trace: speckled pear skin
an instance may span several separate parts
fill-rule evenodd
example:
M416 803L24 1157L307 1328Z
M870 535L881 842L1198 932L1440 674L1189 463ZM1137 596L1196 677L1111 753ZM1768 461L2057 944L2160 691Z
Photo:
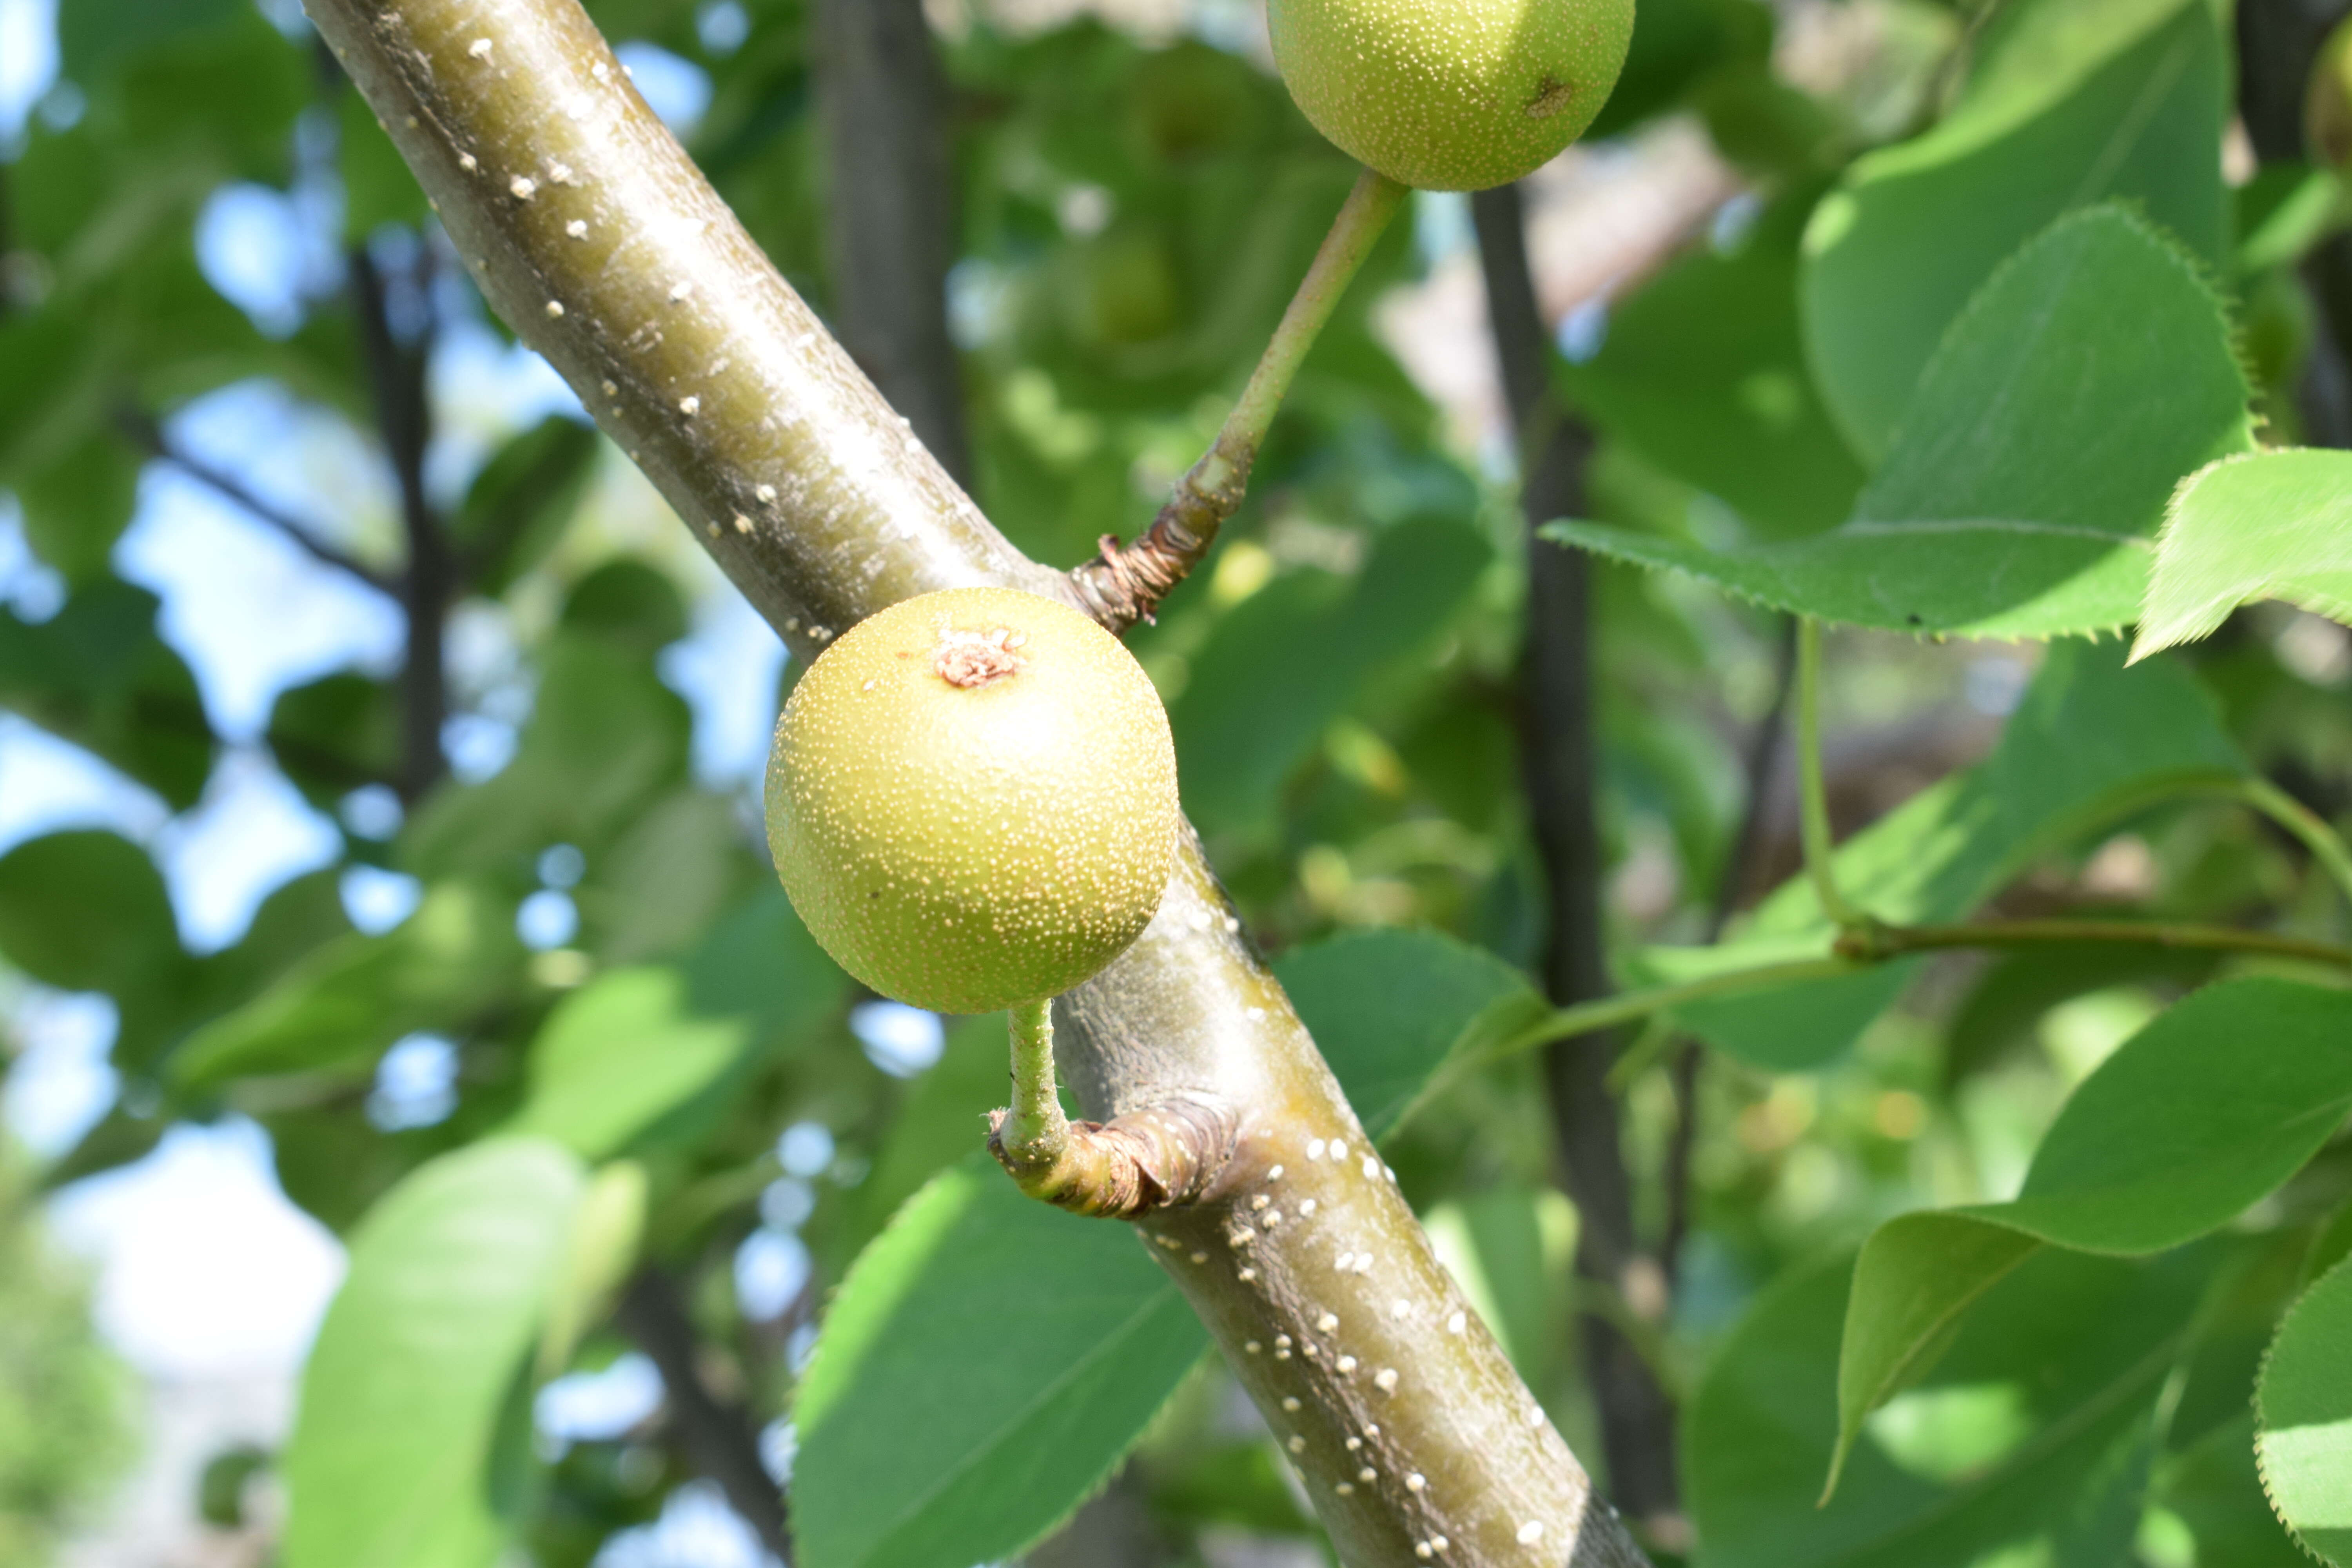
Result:
M1294 100L1323 134L1360 162L1404 184L1425 189L1475 191L1509 183L1535 170L1568 146L1593 121L1619 78L1632 38L1634 0L1269 0L1268 16L1275 58Z
M1139 936L1158 908L1172 870L1180 816L1172 742L1163 706L1142 669L1120 643L1087 616L1055 601L1013 590L972 588L934 592L880 611L842 636L802 676L779 721L767 778L766 816L772 853L788 895L810 932L845 969L879 993L936 1012L982 1013L1058 994L1093 976Z

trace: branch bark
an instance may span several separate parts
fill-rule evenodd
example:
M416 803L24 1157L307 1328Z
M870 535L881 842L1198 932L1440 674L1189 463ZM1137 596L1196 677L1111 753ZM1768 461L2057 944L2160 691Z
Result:
M841 338L856 360L950 473L970 482L961 379L946 315L946 279L953 251L946 85L919 0L820 0L815 14L816 81L831 184L834 291Z
M432 197L461 255L496 309L560 371L798 656L808 657L864 615L931 588L989 583L1070 598L1066 576L1023 558L990 525L774 270L641 99L575 0L311 0L311 14ZM1090 1119L1197 1106L1233 1122L1233 1151L1192 1201L1152 1210L1138 1223L1287 1447L1344 1560L1356 1568L1392 1568L1443 1535L1442 1561L1471 1568L1633 1568L1644 1560L1445 1273L1276 982L1252 952L1194 842L1188 842L1160 913L1139 942L1102 976L1056 1003L1061 1066ZM1364 1265L1339 1270L1343 1248Z
M1528 260L1522 198L1517 186L1504 186L1473 197L1492 329L1522 458L1522 503L1528 521L1527 637L1522 676L1522 753L1532 826L1548 880L1548 919L1542 969L1547 993L1557 1006L1598 1000L1612 990L1603 947L1603 867L1596 818L1597 753L1592 718L1590 595L1586 557L1537 540L1536 524L1582 510L1582 479L1592 437L1551 398L1546 367L1549 342ZM1634 1234L1631 1186L1608 1073L1620 1046L1613 1034L1600 1033L1556 1042L1546 1050L1545 1070L1567 1184L1580 1214L1578 1270L1612 1292L1638 1300L1641 1270L1656 1277ZM1587 1373L1597 1401L1612 1488L1623 1505L1645 1519L1671 1515L1677 1504L1673 1406L1642 1356L1613 1322L1589 1312L1581 1320Z

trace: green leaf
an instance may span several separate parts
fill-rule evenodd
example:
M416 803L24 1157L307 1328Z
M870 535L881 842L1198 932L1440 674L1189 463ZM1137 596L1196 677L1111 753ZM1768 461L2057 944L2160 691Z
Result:
M0 700L41 726L83 747L158 793L175 811L195 805L208 778L215 742L193 674L153 629L159 602L152 593L112 579L76 592L53 618L32 625L0 608Z
M2031 1043L2044 1014L2075 997L2127 984L2189 989L2210 978L2222 954L2126 943L2071 942L2042 944L1993 958L1952 1016L1945 1034L1944 1080L1948 1089Z
M515 1533L527 1496L530 1466L530 1368L586 1177L574 1157L543 1140L490 1139L421 1166L381 1202L352 1239L349 1272L326 1316L304 1372L299 1415L283 1460L290 1501L283 1548L287 1568L490 1568Z
M2325 1144L2352 1109L2352 994L2256 977L2211 986L2177 1005L2126 1043L2076 1089L2039 1148L2016 1201L1902 1216L1879 1227L1864 1247L1854 1277L1839 1373L1842 1461L1869 1413L1913 1378L1974 1300L2043 1245L2128 1257L2164 1251L2216 1229L2277 1188Z
M2293 1537L2282 1528L2265 1496L2255 1461L2255 1426L2251 1414L2242 1408L2237 1418L2213 1429L2164 1465L2155 1501L2184 1522L2196 1544L2197 1561L2242 1568L2307 1568L2311 1559L2297 1549ZM2242 1383L2238 1390L2241 1407L2244 1404Z
M1538 1021L1549 1009L1523 973L1490 953L1435 931L1379 930L1339 936L1286 955L1274 969L1371 1138L1382 1139L1398 1127L1446 1061Z
M312 952L255 999L191 1035L169 1059L170 1075L183 1088L205 1088L240 1076L365 1068L383 1049L404 1035L423 1029L457 1030L520 984L522 955L509 903L467 884L446 884L432 889L407 921L380 936L348 934Z
M2217 461L2181 485L2170 503L2134 648L2134 658L2208 636L2241 604L2277 598L2352 626L2352 453L2294 448Z
M948 1030L940 1061L910 1081L868 1175L856 1194L857 1244L879 1231L901 1205L915 1195L931 1178L985 1145L987 1113L1006 1104L1010 1043L1006 1014L997 1013L964 1018Z
M2278 1516L2316 1558L2340 1568L2352 1563L2352 1262L2338 1265L2308 1290L2284 1319L2263 1366L2256 1395L2260 1431L2255 1447L2263 1486Z
M152 983L184 960L176 921L162 877L144 849L109 831L87 830L54 834L26 841L0 858L0 952L30 978L62 990L125 993Z
M589 1159L604 1158L649 1141L674 1141L703 1130L761 1056L751 1020L740 1015L702 1015L691 1008L686 977L667 966L609 971L568 997L555 1009L530 1045L528 1097L512 1130L550 1139Z
M2064 218L2031 242L1985 285L1935 355L1886 458L1845 525L1824 536L1714 552L1690 542L1586 523L1552 523L1545 535L1641 565L1680 570L1744 597L1819 618L1890 629L1982 637L2051 637L2110 631L2136 618L2149 571L2147 541L2180 477L2252 444L2246 390L2223 310L2191 259L2128 215L2108 207Z
M688 983L691 1011L708 1016L740 1016L750 1020L761 1038L787 1045L836 1015L848 993L851 982L807 931L780 887L771 884L723 918L680 966Z
M48 463L16 479L26 538L39 556L74 585L100 582L107 576L112 547L132 518L142 465L138 455L103 426L93 426Z
M569 628L550 641L533 710L509 766L480 784L438 790L415 813L403 835L402 852L409 868L429 879L472 874L502 865L522 874L549 843L571 843L593 857L639 821L655 798L686 781L691 719L683 700L661 683L647 658L625 645L628 640Z
M343 670L283 691L273 704L265 737L282 771L313 805L327 806L361 786L395 778L403 758L402 712L399 694L390 682Z
M1686 1497L1713 1568L1984 1568L2025 1563L2078 1565L2125 1563L2140 1518L2166 1382L2186 1344L2218 1259L2196 1248L2139 1264L2052 1250L2029 1260L1989 1295L1930 1379L1872 1424L1852 1455L1846 1485L1824 1505L1815 1500L1839 1433L1833 1386L1849 1268L1843 1258L1796 1273L1759 1298L1704 1375L1681 1423Z
M1554 377L1588 416L1671 474L1720 499L1766 539L1814 534L1847 518L1865 476L1826 416L1803 357L1796 310L1797 232L1808 205L1806 197L1791 195L1766 213L1741 247L1728 255L1701 247L1683 256L1612 313L1601 352L1586 364L1555 363Z
M676 790L652 805L617 839L597 867L595 876L574 892L587 933L579 945L588 946L606 963L625 963L670 954L707 931L719 913L755 874L767 882L768 870L748 855L735 807L728 799L691 786Z
M1015 1555L1058 1524L1101 1483L1206 1347L1199 1320L1128 1226L1086 1220L1024 1197L982 1153L935 1179L859 1258L835 1299L795 1403L801 1446L794 1483L795 1531L805 1568L958 1568Z
M542 1380L560 1374L587 1333L607 1314L613 1300L638 1262L647 1217L649 1182L645 1167L633 1161L618 1161L599 1168L591 1178L572 1216L561 1265L557 1270L537 1360L537 1376Z
M1432 519L1402 523L1377 535L1360 575L1345 586L1325 574L1303 570L1278 578L1225 615L1192 666L1190 679L1169 709L1190 815L1204 833L1238 830L1264 820L1292 766L1379 669L1433 635L1462 602L1493 554L1484 537L1458 521Z
M1831 410L1866 459L1886 453L1899 419L1916 424L1911 397L1950 324L2005 256L2067 211L2118 196L2132 203L2214 268L2224 262L2229 224L2220 152L2228 97L2230 58L2214 8L2200 0L2030 0L1995 14L1979 43L1979 64L1959 104L1944 121L1916 139L1867 154L1853 164L1842 189L1820 205L1807 236L1803 300L1811 357ZM2154 319L2133 310L2109 327L2138 329Z
M2250 279L2266 269L2290 265L2340 225L2341 187L2334 171L2296 163L2266 162L2258 167L2252 179L2235 192L2233 202L2236 241L2232 261L2236 273Z
M2226 784L2243 776L2248 763L2225 732L2212 700L2184 668L2160 662L2125 669L2116 647L2054 645L1992 756L1975 769L1935 785L1840 847L1835 864L1841 889L1864 910L1895 923L1941 922L1963 919L2035 860L2140 805L2205 782ZM1782 1070L1818 1064L1838 1054L1900 994L1917 966L1906 962L1756 995L1678 1008L1675 1018L1717 1047L1759 1066ZM1628 965L1633 978L1650 984L1677 982L1777 960L1823 955L1832 934L1807 878L1798 877L1769 897L1734 940L1714 949L1649 948Z
M365 1100L348 1090L335 1101L262 1111L257 1118L269 1136L277 1180L289 1200L338 1236L349 1235L366 1216L373 1206L411 1172L432 1148L419 1149L415 1141L384 1137L367 1118ZM426 1131L424 1138L437 1141L446 1135L440 1128Z
M235 0L74 0L58 11L58 30L61 73L76 82L89 85L121 58L155 50L187 35L213 30L239 17L244 8Z

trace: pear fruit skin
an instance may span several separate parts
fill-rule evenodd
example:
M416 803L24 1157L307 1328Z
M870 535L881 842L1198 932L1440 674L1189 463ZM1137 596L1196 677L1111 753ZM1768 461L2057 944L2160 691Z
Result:
M1568 147L1598 114L1621 73L1633 35L1633 0L1269 0L1268 16L1276 63L1295 100L1318 131L1358 161L1402 184L1425 189L1473 191L1512 183Z
M1157 910L1171 874L1180 822L1173 746L1164 709L1143 670L1119 642L1086 616L1056 601L1013 590L968 587L926 594L869 616L835 642L805 670L781 714L767 775L766 811L770 846L784 888L811 934L845 970L880 994L940 1013L986 1013L1061 994L1096 974L1140 934Z

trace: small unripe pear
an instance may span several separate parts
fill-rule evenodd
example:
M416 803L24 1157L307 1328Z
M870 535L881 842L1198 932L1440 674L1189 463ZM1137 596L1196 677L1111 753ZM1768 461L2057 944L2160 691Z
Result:
M1282 77L1301 110L1323 134L1362 163L1400 183L1419 188L1475 191L1517 181L1561 152L1592 121L1618 79L1633 37L1633 0L1269 0L1268 16L1275 57Z
M1164 709L1143 670L1117 639L1066 605L1019 591L976 587L928 594L877 613L839 637L802 676L779 720L767 781L767 826L775 864L795 909L813 935L844 968L879 993L936 1012L982 1013L1055 996L1090 978L1132 942L1156 912L1171 873L1179 819L1173 749Z

